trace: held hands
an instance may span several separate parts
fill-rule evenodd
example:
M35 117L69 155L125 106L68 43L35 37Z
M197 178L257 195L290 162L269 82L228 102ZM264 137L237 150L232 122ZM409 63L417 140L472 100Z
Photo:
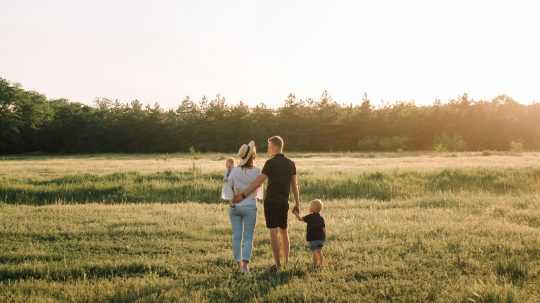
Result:
M300 215L300 211L298 206L294 206L292 212L296 218L300 221L303 221L301 216Z

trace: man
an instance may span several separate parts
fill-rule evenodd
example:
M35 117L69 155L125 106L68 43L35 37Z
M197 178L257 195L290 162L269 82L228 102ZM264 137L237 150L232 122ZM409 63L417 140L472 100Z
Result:
M265 164L260 175L242 192L235 195L233 202L237 203L245 198L260 186L268 179L268 184L264 201L264 210L266 225L270 233L270 240L276 268L279 269L281 265L281 261L280 252L283 251L284 263L287 264L289 255L290 248L289 237L287 227L287 216L289 208L288 200L291 189L293 193L295 204L292 213L299 213L299 194L295 163L283 155L284 140L279 136L273 136L268 139L268 154L270 158Z

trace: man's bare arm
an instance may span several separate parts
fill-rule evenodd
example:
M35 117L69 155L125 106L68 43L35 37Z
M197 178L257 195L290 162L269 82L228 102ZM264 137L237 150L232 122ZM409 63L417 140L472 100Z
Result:
M300 215L299 212L295 212L293 213L298 220L303 222L304 221Z
M292 190L295 203L295 207L293 208L293 212L298 211L299 211L299 207L300 199L299 194L298 179L296 174L292 176L291 183L291 190Z
M260 174L249 186L240 193L238 194L233 198L233 202L236 203L242 200L243 200L242 194L244 197L248 196L258 188L266 181L267 177L265 174Z
M265 174L260 174L248 187L242 191L246 197L247 196L248 196L258 188L266 181L267 177Z

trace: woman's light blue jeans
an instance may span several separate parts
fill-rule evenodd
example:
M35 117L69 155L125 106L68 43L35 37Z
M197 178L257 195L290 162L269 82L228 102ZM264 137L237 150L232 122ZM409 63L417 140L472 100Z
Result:
M229 215L232 228L232 245L234 258L237 262L250 260L252 252L253 240L253 236L256 223L257 211L256 205L241 205L243 206L236 205L235 207L229 209Z

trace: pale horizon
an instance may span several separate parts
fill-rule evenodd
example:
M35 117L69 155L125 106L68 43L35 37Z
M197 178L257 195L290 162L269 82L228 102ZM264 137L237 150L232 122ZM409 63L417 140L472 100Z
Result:
M136 98L146 104L158 103L165 108L176 107L185 96L198 100L220 94L233 104L242 101L250 105L264 103L271 107L280 106L290 92L301 98L318 98L325 89L340 103L358 103L366 92L375 105L380 102L413 101L421 105L430 104L437 99L444 101L466 93L472 98L488 100L504 93L524 105L540 100L540 88L537 84L537 73L540 68L540 43L536 38L540 23L536 15L539 5L532 1L366 1L360 3L353 1L275 1L271 2L241 1L201 1L185 3L174 1L77 1L58 0L50 1L24 0L5 4L0 12L0 77L44 94L49 98L63 98L92 105L98 96L127 102Z

